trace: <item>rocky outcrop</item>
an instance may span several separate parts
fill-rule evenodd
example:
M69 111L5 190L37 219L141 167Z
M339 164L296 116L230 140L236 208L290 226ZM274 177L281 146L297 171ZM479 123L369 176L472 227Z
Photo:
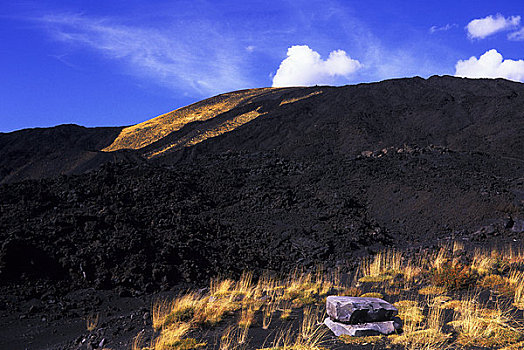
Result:
M346 335L357 337L364 336L387 335L396 333L401 327L401 324L398 319L393 321L376 322L372 323L356 324L355 325L342 323L333 321L329 318L326 318L324 322L327 327L337 336Z
M330 296L328 296L326 303L327 314L334 320L345 323L354 324L392 320L394 316L398 315L398 310L391 304L379 298L362 297Z
M401 329L402 325L401 320L397 317L398 311L393 305L379 298L336 296L329 296L326 301L326 309L329 317L325 319L324 324L337 336L343 335L356 336L387 335L392 334Z

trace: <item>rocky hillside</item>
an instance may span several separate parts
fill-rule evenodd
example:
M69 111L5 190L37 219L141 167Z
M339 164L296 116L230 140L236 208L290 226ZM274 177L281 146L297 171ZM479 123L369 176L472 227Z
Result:
M33 179L51 177L63 174L75 174L94 169L107 162L123 158L119 155L101 152L100 150L112 142L119 133L122 128L87 128L75 125L61 125L53 128L44 128L26 129L4 134L0 133L0 183L14 182L26 179Z
M142 159L164 164L172 164L197 157L226 152L258 152L275 151L279 156L307 158L355 156L368 151L378 151L390 147L401 148L404 144L425 147L431 145L446 147L455 151L482 152L502 157L521 159L524 144L524 84L501 80L475 80L435 76L426 80L419 78L392 80L378 83L339 87L323 87L244 90L220 95L171 112L133 126L118 128L86 128L70 125L46 129L31 129L0 135L0 183L55 176L61 174L76 174L97 168L105 162L131 158L137 161Z
M524 157L524 85L502 80L472 80L433 76L427 80L415 78L352 86L245 90L212 98L131 127L90 129L74 126L19 131L0 135L0 159L4 185L0 186L0 280L5 285L29 282L26 292L31 295L60 281L69 289L86 285L135 292L154 291L185 283L207 284L207 278L221 274L238 274L243 270L288 270L297 266L338 265L387 246L428 246L443 240L459 239L469 242L520 242L524 227ZM57 174L78 174L53 178ZM15 182L25 178L42 178Z

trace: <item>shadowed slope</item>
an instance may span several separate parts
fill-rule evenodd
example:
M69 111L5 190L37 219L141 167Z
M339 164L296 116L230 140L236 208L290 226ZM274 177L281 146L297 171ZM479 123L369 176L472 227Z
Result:
M26 179L78 173L94 169L104 162L126 158L139 159L152 159L156 162L171 164L200 157L232 151L241 152L257 152L276 151L279 156L315 159L322 157L334 158L359 155L363 152L375 152L390 147L399 148L405 144L423 147L435 145L466 152L483 152L522 161L524 145L524 84L498 79L481 79L477 80L435 76L428 79L416 78L390 80L377 83L335 87L262 88L232 92L213 97L133 126L122 128L82 128L77 126L30 130L0 135L0 182L11 182Z
M76 125L61 125L51 128L44 128L26 129L9 133L0 133L0 183L12 182L27 179L36 179L64 174L77 174L93 169L106 162L122 159L125 155L117 154L109 154L98 151L107 145L117 136L121 129L120 127L108 128L87 128Z

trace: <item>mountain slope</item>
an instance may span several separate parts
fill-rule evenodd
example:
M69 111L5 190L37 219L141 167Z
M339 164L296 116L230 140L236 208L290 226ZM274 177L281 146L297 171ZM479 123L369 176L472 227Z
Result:
M214 117L240 105L253 98L267 93L274 89L261 89L237 91L216 96L176 110L132 126L124 128L112 144L102 150L107 152L125 149L139 149L149 145L180 129L189 123L206 121Z
M389 147L399 147L405 144L422 146L437 145L460 151L476 151L522 160L524 125L524 84L501 80L476 80L434 76L426 80L421 78L399 79L377 83L338 87L285 88L279 89L268 88L237 91L213 97L133 126L122 128L84 128L70 125L47 129L31 129L0 135L0 183L65 174L74 174L94 169L105 162L130 158L137 159L149 159L166 164L229 151L245 152L276 151L280 156L313 158L350 155L354 156L367 151L376 151Z
M61 125L53 128L44 128L26 129L9 133L0 133L0 183L12 182L27 179L35 179L55 176L62 174L78 174L98 167L102 164L122 157L116 154L110 154L99 151L110 143L120 132L121 128L87 128L76 125Z
M284 93L277 100L261 99L242 109L232 110L222 117L246 113L247 107L251 110L258 110L262 115L234 131L195 145L191 149L191 157L212 152L220 153L228 150L243 151L262 151L275 149L280 155L314 157L328 154L357 155L366 150L373 151L392 146L398 147L404 144L414 144L425 146L432 144L450 148L459 151L477 151L522 159L524 124L524 85L502 80L472 80L447 77L433 77L427 80L418 78L387 81L379 83L340 87L325 87L303 88L298 91L304 96L310 96L291 103L283 104ZM164 139L179 140L192 132L192 127L201 128L203 124L189 125ZM156 144L144 148L144 153L153 152Z

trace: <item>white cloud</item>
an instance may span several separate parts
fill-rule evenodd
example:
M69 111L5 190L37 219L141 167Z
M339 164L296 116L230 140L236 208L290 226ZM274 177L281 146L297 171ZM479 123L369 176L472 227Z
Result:
M42 16L36 20L45 26L55 39L69 44L92 49L110 59L124 62L129 72L153 82L161 84L186 95L209 95L243 88L252 87L242 67L243 58L238 53L245 53L243 45L223 34L214 25L204 21L193 23L181 23L172 27L158 29L150 27L142 27L119 24L113 19L95 18L72 14Z
M524 41L524 28L521 28L521 29L515 32L508 34L508 38L509 40L518 41Z
M296 45L288 48L287 57L281 63L273 79L273 87L299 86L322 85L333 84L338 76L347 78L353 73L362 67L361 63L357 60L352 59L342 50L332 51L326 60L322 60L320 54L310 48L306 45Z
M453 28L457 27L457 24L446 24L445 26L437 27L439 26L434 26L430 27L429 32L432 34L436 32L443 31L447 31Z
M483 39L489 36L502 31L509 30L516 28L520 24L521 16L512 16L506 18L500 14L496 14L495 17L491 15L484 18L479 19L475 19L468 23L466 27L468 32L468 36L472 39Z
M524 82L524 60L518 60L504 59L503 56L494 49L492 49L483 54L479 59L473 56L467 60L461 60L457 62L455 76L473 78L503 78L515 81Z

